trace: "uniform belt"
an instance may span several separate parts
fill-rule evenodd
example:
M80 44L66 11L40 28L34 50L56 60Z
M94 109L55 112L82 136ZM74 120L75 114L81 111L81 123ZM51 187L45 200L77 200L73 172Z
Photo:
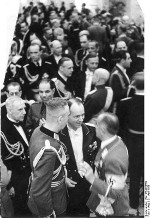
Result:
M51 182L51 187L53 187L53 188L58 186L62 184L64 182L65 178L64 177L59 181Z
M132 129L128 129L130 133L137 134L141 135L145 133L141 131L137 131Z

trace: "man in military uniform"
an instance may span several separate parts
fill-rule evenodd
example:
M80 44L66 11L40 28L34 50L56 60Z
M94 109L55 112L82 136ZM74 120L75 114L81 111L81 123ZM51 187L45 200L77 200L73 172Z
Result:
M18 96L10 96L6 101L7 115L2 117L1 124L1 149L2 159L5 165L12 173L9 185L8 184L9 188L13 187L15 194L13 198L13 203L15 215L20 217L24 215L29 215L29 211L27 205L27 195L28 183L31 172L28 151L28 136L23 125L23 122L25 114L25 106L24 101Z
M38 91L37 88L39 81L43 78L49 78L49 79L53 78L52 67L50 62L42 60L41 55L42 53L40 45L36 44L33 44L29 46L29 54L30 60L29 58L29 63L23 66L24 70L24 78L26 90L27 99L34 99L35 97L35 93Z
M58 132L67 124L69 113L69 108L67 103L64 99L58 98L54 98L47 103L46 112L46 121L44 125L37 128L32 135L29 148L30 154L30 161L33 174L32 179L29 196L28 205L33 214L42 217L48 217L62 214L65 212L67 204L66 194L65 173L63 165L64 165L66 161L66 157L64 152L65 147L58 139Z
M90 192L91 190L91 195L87 203L87 205L91 210L97 214L105 216L108 215L120 216L120 217L128 215L129 205L128 186L127 188L126 182L128 170L128 152L126 147L121 138L116 135L119 129L119 122L117 116L111 113L106 112L99 115L97 120L96 133L97 137L102 140L101 147L98 152L95 161L95 173L92 169L88 163L84 162L80 170L84 174L86 179L91 185Z

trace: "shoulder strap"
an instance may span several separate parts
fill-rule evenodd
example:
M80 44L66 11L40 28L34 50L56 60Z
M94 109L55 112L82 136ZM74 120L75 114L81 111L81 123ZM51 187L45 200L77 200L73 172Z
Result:
M103 110L106 111L107 111L110 106L112 102L113 95L113 91L111 87L106 87L107 91L107 95L105 104Z
M66 161L66 156L64 151L61 145L61 149L60 147L62 154L62 158L59 154L59 153L54 147L50 145L50 141L49 140L45 140L45 146L42 148L41 149L34 159L33 162L33 167L35 168L39 161L43 155L43 154L46 149L50 149L54 151L57 155L57 156L60 161L62 165L65 165Z

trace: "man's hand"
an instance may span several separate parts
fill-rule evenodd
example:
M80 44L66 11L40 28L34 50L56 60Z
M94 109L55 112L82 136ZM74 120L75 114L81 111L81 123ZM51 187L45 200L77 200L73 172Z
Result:
M67 187L76 187L74 186L78 183L74 181L67 177L66 176L65 181L67 185Z
M87 162L84 162L79 170L79 171L83 173L81 174L85 176L83 177L85 177L88 182L89 180L89 183L93 184L94 180L95 180L95 176L91 167Z

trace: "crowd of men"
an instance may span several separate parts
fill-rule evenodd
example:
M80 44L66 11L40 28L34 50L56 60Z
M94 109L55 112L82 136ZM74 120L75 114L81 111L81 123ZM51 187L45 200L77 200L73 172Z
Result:
M80 13L74 4L70 2L70 9L66 10L64 1L59 9L52 1L49 7L40 2L35 5L31 2L28 7L23 7L22 12L18 16L4 80L4 86L1 92L1 138L2 198L2 217L22 217L26 216L51 217L61 216L88 217L111 215L119 216L136 215L141 215L140 206L141 192L144 186L144 39L143 28L136 25L128 16L116 17L104 10L97 10L94 16L83 2Z

